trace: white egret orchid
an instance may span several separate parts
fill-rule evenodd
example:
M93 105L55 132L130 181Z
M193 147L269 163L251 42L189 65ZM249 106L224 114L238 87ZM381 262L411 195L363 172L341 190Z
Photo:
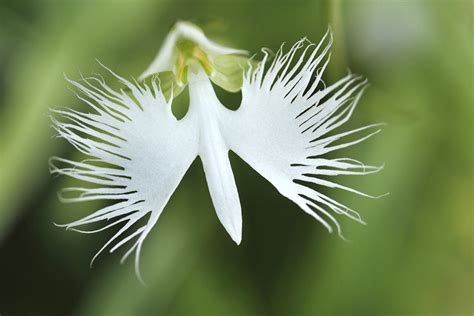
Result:
M233 151L273 185L279 192L321 223L331 232L335 228L340 235L341 229L335 215L344 215L363 223L357 212L307 185L314 184L330 188L337 188L365 196L369 195L322 178L321 176L352 175L364 175L379 171L381 167L369 166L350 158L324 158L325 154L362 142L380 131L378 123L339 133L332 132L349 120L367 83L359 76L349 74L332 85L325 86L320 78L328 64L332 35L328 31L319 44L311 44L305 39L300 40L285 53L280 49L270 64L266 49L262 62L233 67L240 70L242 98L240 107L235 111L229 110L220 103L210 81L217 71L216 60L222 56L237 56L239 61L248 59L241 56L245 51L224 47L208 40L199 29L187 23L179 23L166 39L156 59L144 73L141 78L168 70L173 71L176 83L189 87L190 103L188 113L180 121L172 114L173 94L166 98L161 82L154 77L149 84L129 81L111 72L127 89L115 91L100 78L84 78L79 82L69 80L81 93L78 97L89 106L92 112L86 113L70 109L53 111L53 125L59 134L90 159L78 162L56 157L50 158L51 173L64 175L94 184L94 187L75 187L63 189L59 197L66 202L80 202L92 200L110 200L114 202L78 220L63 226L82 232L97 232L121 223L124 224L98 253L115 242L111 252L135 238L135 242L125 255L123 260L135 250L137 274L140 251L144 240L157 221L171 196L192 162L199 156L202 161L212 201L219 219L235 243L240 244L242 237L242 219L240 202L228 154ZM90 231L79 230L82 226L99 222L108 222L103 228ZM143 226L130 233L129 229L142 218L148 219ZM345 137L363 132L359 138L344 142Z

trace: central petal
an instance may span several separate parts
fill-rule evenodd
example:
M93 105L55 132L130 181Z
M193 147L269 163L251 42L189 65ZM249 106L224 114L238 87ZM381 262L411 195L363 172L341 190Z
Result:
M196 73L190 72L188 76L189 82L190 104L189 117L198 122L199 130L199 155L202 161L205 174L213 204L219 219L233 240L239 245L241 241L242 223L241 207L238 194L228 155L229 147L221 132L223 119L222 118L228 110L218 100L213 89L212 85L202 69L199 69Z

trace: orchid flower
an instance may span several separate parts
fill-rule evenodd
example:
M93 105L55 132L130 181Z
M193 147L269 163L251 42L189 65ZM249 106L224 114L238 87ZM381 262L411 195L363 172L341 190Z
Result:
M101 231L119 224L124 224L96 255L114 243L110 250L114 251L131 240L136 240L122 260L135 251L137 273L142 245L192 162L199 156L202 162L210 194L218 218L235 243L240 244L242 237L242 215L238 193L228 155L230 150L234 152L266 179L282 194L323 225L331 232L335 229L341 236L341 228L336 217L342 215L364 224L358 213L347 206L312 188L312 184L330 188L336 188L369 197L369 195L326 179L339 175L365 175L379 171L382 167L370 166L349 158L324 158L327 154L359 143L380 132L378 123L343 132L333 132L349 120L366 86L366 80L351 73L329 86L324 85L321 77L329 62L332 35L329 30L318 44L313 44L305 39L298 41L286 52L281 47L271 62L268 50L263 50L263 61L252 63L244 51L219 45L211 41L196 27L188 23L178 23L166 39L155 60L140 78L152 77L150 83L130 81L110 71L126 89L115 90L108 86L101 77L84 78L80 81L67 80L79 91L78 98L88 105L92 112L82 112L70 109L52 109L53 126L60 136L91 159L76 161L55 157L50 160L51 172L94 184L94 186L64 188L59 195L63 202L81 202L93 200L109 200L113 203L97 210L89 215L63 226L77 231L89 233ZM216 96L210 80L225 87L233 80L223 72L219 74L218 60L228 57L228 64L239 71L242 100L238 110L232 111L223 106ZM167 99L158 73L171 70L174 79L172 85L189 88L190 108L185 117L179 120L172 114L173 88ZM81 230L82 226L106 221L102 228L95 230ZM143 226L131 232L130 228L141 219L147 219ZM236 62L247 60L244 66Z

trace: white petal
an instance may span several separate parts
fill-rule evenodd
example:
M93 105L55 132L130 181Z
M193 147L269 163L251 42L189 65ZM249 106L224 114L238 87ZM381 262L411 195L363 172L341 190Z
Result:
M181 38L190 40L197 44L202 49L211 57L229 54L248 54L245 50L236 49L223 46L209 40L199 28L192 24L187 22L178 22L168 34L164 41L164 42L157 55L148 68L143 72L139 78L142 79L156 73L169 70L173 72L177 54L176 47L176 42Z
M132 96L127 95L124 91L117 92L108 87L101 79L93 78L83 79L82 83L69 80L81 93L80 98L90 106L92 113L84 113L71 110L53 110L53 114L61 118L61 122L52 116L55 128L61 137L67 139L75 148L92 158L85 161L79 162L58 158L52 158L50 164L52 173L64 175L95 184L94 188L67 188L62 191L62 199L67 202L79 202L91 200L109 200L115 203L98 210L86 217L63 226L81 231L78 227L99 222L106 222L104 229L119 223L125 224L99 252L121 237L126 242L133 237L138 237L131 250L135 250L138 254L144 239L156 222L166 204L188 168L197 155L198 145L197 124L187 117L178 122L171 112L171 104L167 102L154 81L151 87L137 85L117 76L119 80L131 90ZM147 218L147 222L128 237L123 236L132 225L138 222L142 218ZM114 250L124 243L119 241Z
M222 125L226 123L222 121L223 115L228 111L218 100L210 82L202 71L197 74L191 73L189 78L190 100L191 100L189 117L196 117L196 121L199 121L200 126L199 133L199 155L202 161L209 189L217 215L223 225L233 240L239 245L241 241L242 227L242 222L241 207L235 182L228 155L229 149L222 135Z
M361 194L361 192L318 178L318 175L365 174L381 170L371 166L367 167L350 159L322 159L320 155L360 142L368 137L363 137L358 140L331 146L332 143L354 133L367 130L370 126L333 136L324 136L343 124L349 119L360 97L366 82L355 75L349 75L329 87L320 88L322 74L329 61L329 51L332 41L332 37L329 31L318 45L306 45L306 40L299 41L285 54L280 50L271 65L265 70L267 54L257 68L247 72L242 89L242 102L240 108L234 113L226 113L224 135L231 149L276 187L279 192L291 200L319 221L331 232L334 225L340 234L340 226L330 211L348 216L362 223L362 221L356 212L295 180L300 180L334 188L338 188ZM299 51L301 56L294 60ZM323 47L325 40L327 44Z

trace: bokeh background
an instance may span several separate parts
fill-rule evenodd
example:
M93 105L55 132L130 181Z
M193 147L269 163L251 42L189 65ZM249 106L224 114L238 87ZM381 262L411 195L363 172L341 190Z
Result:
M237 1L210 0L104 1L0 0L0 315L473 315L473 240L473 72L473 2L452 0L417 1L413 0ZM101 255L91 270L88 261L113 232L84 235L57 228L52 222L66 223L86 214L94 205L62 205L55 192L71 180L49 176L47 160L52 154L73 158L78 154L62 140L54 139L47 108L58 106L82 107L64 81L63 73L73 78L98 72L109 78L96 62L96 58L125 77L139 76L154 56L169 29L178 20L189 20L201 26L213 39L257 54L262 46L277 50L283 41L291 43L304 36L318 42L330 23L335 33L334 59L324 79L329 82L344 74L348 68L369 78L371 84L347 128L380 121L388 123L381 135L343 153L371 164L386 164L382 173L365 177L339 178L341 182L374 194L390 192L390 196L375 201L342 192L324 189L323 191L357 209L368 223L367 227L341 218L345 236L353 241L348 243L326 230L281 195L274 188L234 154L231 158L242 204L244 224L242 245L235 246L219 223L211 203L200 161L194 162L145 243L141 260L142 272L149 287L143 287L135 277L132 260L119 265L120 253ZM240 95L218 94L227 104L238 106Z

